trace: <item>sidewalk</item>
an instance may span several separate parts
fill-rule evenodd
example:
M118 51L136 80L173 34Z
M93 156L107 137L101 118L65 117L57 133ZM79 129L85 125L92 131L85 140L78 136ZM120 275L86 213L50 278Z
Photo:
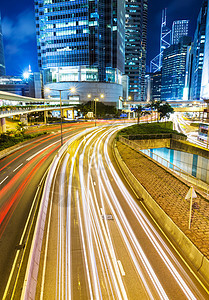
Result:
M184 199L190 187L185 183L162 167L162 168L156 163L139 152L120 142L117 142L117 148L122 158L132 173L163 210L202 253L206 257L209 259L209 201L196 191L198 197L193 202L192 218L191 229L188 229L189 217L189 201Z

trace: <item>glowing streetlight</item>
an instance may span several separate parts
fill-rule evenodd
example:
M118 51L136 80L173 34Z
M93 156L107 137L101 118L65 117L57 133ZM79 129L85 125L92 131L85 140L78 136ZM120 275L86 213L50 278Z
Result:
M25 79L29 79L30 75L30 73L26 71L26 72L23 73L23 78Z
M61 107L62 105L61 96L61 92L64 91L71 91L72 93L72 89L75 91L77 90L74 88L68 89L52 89L48 87L46 87L45 90L46 93L49 93L51 91L55 91L59 92L60 106L60 115L61 131L61 147L63 144L63 135L62 120L62 111Z
M70 88L71 93L75 93L76 92L76 88L75 87L71 87L73 88Z
M96 125L96 103L100 100L98 98L94 98L95 108L95 127Z

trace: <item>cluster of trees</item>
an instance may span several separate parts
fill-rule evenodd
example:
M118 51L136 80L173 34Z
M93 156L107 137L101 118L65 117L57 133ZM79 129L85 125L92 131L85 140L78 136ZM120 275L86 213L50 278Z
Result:
M143 108L140 104L136 109L138 120L138 124L141 116L150 114L152 110L153 111L156 111L158 116L157 119L160 120L164 118L169 118L171 113L174 111L172 107L167 102L157 101L152 101L144 107ZM96 114L98 118L111 117L119 117L121 113L121 111L116 109L114 106L106 105L105 104L101 102L97 102L96 105ZM95 113L95 105L94 101L89 101L88 103L82 104L77 105L77 110L84 115L91 111ZM147 110L145 109L150 107L151 111Z
M175 112L174 111L174 110L169 103L165 102L163 102L160 100L156 101L152 101L145 106L145 108L140 105L138 106L136 110L137 114L138 122L139 124L140 117L144 115L150 114L151 113L150 111L146 111L146 108L150 108L152 111L156 111L157 113L157 119L158 121L164 118L169 118L171 113Z
M116 107L110 105L106 105L103 103L99 101L96 104L96 114L97 118L112 117L118 117L119 115L119 113ZM94 101L89 101L89 102L82 104L78 104L76 108L78 111L84 115L85 115L89 112L94 112L95 114L95 105Z

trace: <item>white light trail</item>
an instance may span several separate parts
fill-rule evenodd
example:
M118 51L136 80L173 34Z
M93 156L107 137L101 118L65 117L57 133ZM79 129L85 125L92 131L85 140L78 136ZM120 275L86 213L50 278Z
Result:
M132 210L137 219L147 235L152 242L152 243L156 248L161 257L166 265L169 269L171 273L174 277L181 288L182 290L188 298L189 299L196 299L196 298L191 291L188 286L178 272L158 241L157 242L156 235L159 239L159 236L155 230L148 221L149 220L146 220L152 230L155 234L151 233L151 232L143 221L142 217L145 218L144 214L136 204L134 200L129 193L118 175L111 162L108 154L107 147L108 142L111 135L111 133L105 142L105 155L106 161L108 165L112 175L115 180L115 181L122 191L122 192L125 197L125 198ZM161 238L161 242L165 247L165 243L164 243Z

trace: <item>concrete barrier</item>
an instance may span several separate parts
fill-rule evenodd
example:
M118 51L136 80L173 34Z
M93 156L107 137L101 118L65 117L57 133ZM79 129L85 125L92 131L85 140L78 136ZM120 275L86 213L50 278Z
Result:
M143 202L146 207L163 230L168 237L172 242L178 250L187 263L194 269L207 284L209 283L209 261L197 248L192 242L178 227L172 220L161 208L131 172L125 163L122 159L116 146L116 144L113 149L115 156L126 178L135 191L138 196L143 198Z

